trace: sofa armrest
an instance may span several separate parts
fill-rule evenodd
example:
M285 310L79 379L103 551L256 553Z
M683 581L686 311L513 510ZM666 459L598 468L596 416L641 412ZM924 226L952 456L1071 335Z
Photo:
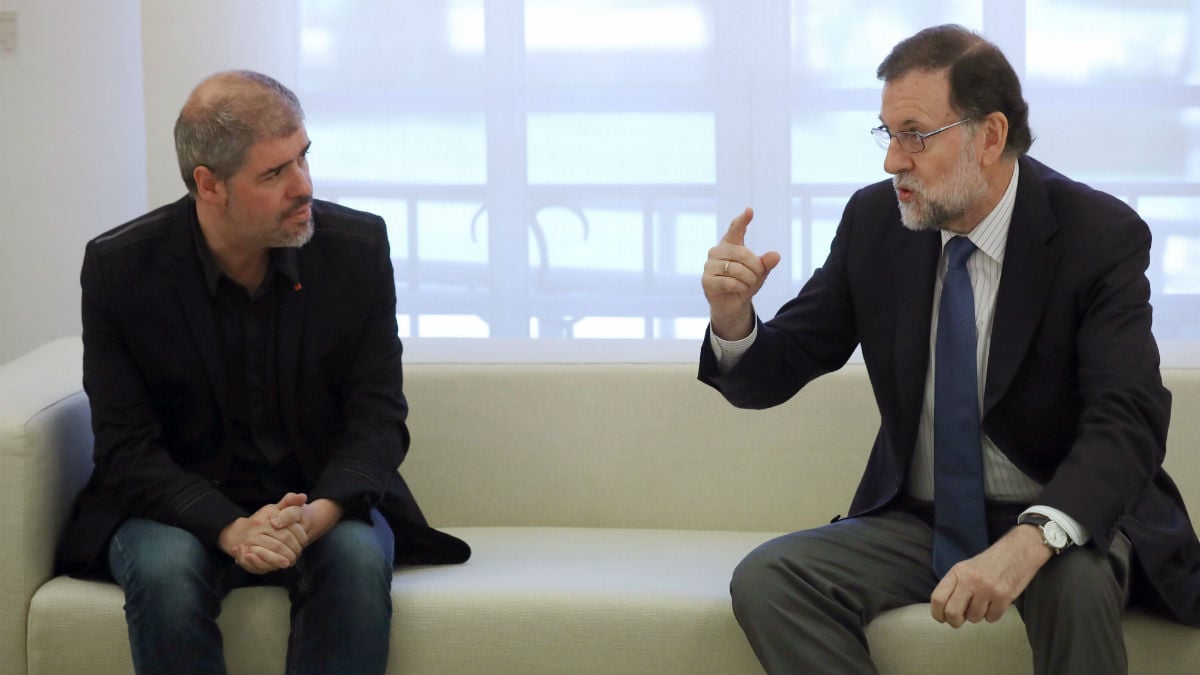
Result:
M53 575L53 558L59 534L74 499L91 473L92 437L88 403L81 386L82 350L80 338L63 338L40 347L0 367L0 673L27 673L26 635L28 608L34 592Z

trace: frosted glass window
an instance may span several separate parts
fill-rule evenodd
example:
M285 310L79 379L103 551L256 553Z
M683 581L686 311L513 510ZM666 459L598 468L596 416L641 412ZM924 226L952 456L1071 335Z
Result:
M1136 3L1111 3L1062 0L1029 0L1026 4L1028 83L1051 82L1062 85L1086 85L1101 82L1180 82L1180 76L1197 68L1195 49L1195 3L1190 0L1159 0Z
M754 206L751 245L783 254L783 263L756 300L760 312L768 317L822 265L846 201L856 189L888 177L869 129L878 124L881 87L874 70L896 42L927 26L953 22L980 31L1004 49L1023 81L1035 138L1031 156L1134 205L1153 229L1154 245L1150 266L1156 333L1165 342L1195 342L1200 334L1200 196L1200 4L1193 0L1098 2L1091 0L752 0L451 0L403 3L338 0L299 0L296 79L313 141L311 164L318 195L386 217L396 275L398 321L412 357L440 340L458 340L446 353L473 359L618 358L653 352L656 359L693 360L709 314L698 281L707 252L743 206Z
M482 184L487 181L485 132L483 116L471 114L416 115L387 113L331 115L319 110L308 113L307 129L313 144L310 164L314 181L334 181L368 183Z
M886 0L861 0L854 2L831 2L827 0L792 0L791 23L791 66L797 78L802 82L840 88L853 87L878 88L875 71L880 62L897 42L934 23L956 23L974 28L982 24L982 2L978 0L908 0L901 2Z
M870 129L879 125L879 107L877 98L873 108L849 111L824 111L802 110L793 114L791 122L791 178L794 183L852 183L865 184L888 178L883 169L884 153L870 135Z
M525 29L527 51L607 51L622 52L643 50L660 51L695 50L707 48L711 42L706 11L696 2L631 2L627 0L590 0L586 2L564 2L560 0L529 0L526 4Z
M715 176L715 152L713 116L704 114L598 113L568 113L564 114L530 114L528 126L529 180L534 183L712 183Z

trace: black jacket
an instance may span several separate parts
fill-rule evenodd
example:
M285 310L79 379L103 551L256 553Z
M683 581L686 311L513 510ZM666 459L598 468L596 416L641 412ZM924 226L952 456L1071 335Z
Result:
M95 439L94 473L78 499L58 549L59 570L78 574L102 568L110 536L126 517L143 517L187 529L212 546L222 526L247 513L222 493L219 484L229 476L231 457L215 451L229 432L220 341L192 232L197 225L194 201L187 197L105 233L87 244L81 276L85 390L89 398ZM396 563L462 562L471 554L465 542L430 528L397 470L408 449L407 404L402 391L401 343L397 335L394 282L385 225L379 217L317 200L313 205L315 231L312 240L298 251L300 281L279 299L277 360L282 429L307 479L309 499L332 498L352 512L377 507L395 531Z

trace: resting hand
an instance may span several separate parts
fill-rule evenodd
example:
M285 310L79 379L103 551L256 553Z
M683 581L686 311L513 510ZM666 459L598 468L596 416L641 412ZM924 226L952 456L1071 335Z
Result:
M220 548L233 557L239 566L253 574L262 574L291 567L308 541L308 534L298 521L307 496L289 492L279 503L265 505L248 518L239 518L222 531L219 540Z
M717 336L729 340L737 340L746 337L753 329L754 317L752 298L759 291L769 274L781 260L780 254L774 251L758 256L744 245L747 228L753 217L753 210L747 207L743 213L734 218L729 228L718 244L709 250L701 281L709 305L712 329Z
M936 621L958 628L968 621L975 623L985 619L989 622L998 621L1029 584L1037 572L1053 554L1043 542L1036 528L1028 526L1017 526L983 552L952 567L931 594L931 614Z
M271 520L272 525L282 527L293 521L304 530L308 545L314 542L340 521L343 511L338 503L329 499L317 499L310 503L304 503L296 507L283 511ZM290 520L294 515L295 521Z

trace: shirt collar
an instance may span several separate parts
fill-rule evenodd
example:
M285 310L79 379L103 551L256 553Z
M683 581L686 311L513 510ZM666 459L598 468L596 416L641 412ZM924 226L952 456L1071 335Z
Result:
M1014 162L1012 175L1008 187L995 207L967 236L978 249L1001 265L1003 264L1007 238L1011 222L1017 189L1019 170L1019 162ZM943 248L948 240L957 234L943 230L942 235Z

